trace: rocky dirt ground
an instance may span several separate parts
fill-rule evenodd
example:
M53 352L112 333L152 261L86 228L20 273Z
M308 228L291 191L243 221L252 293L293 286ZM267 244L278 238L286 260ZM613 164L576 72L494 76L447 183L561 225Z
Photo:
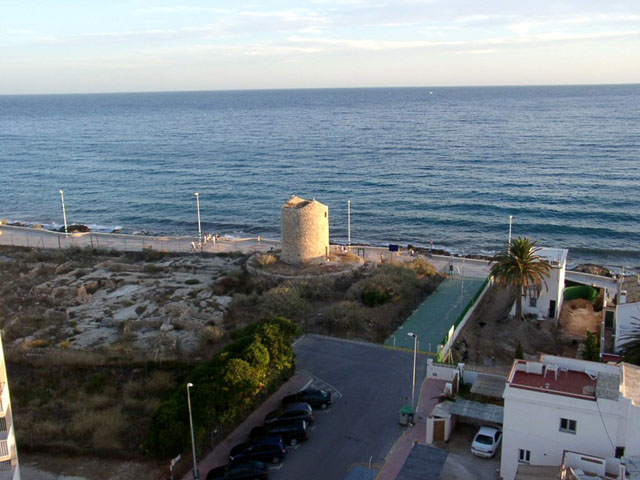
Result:
M454 347L454 360L472 364L509 366L512 362L520 342L525 358L534 358L540 353L556 354L575 358L578 354L580 347L586 336L586 330L599 331L599 312L594 313L593 308L589 302L582 300L566 302L561 312L559 325L555 326L552 321L523 321L510 317L509 313L514 300L513 292L494 284L480 302L476 310L460 334Z
M100 347L118 347L146 354L157 360L195 351L202 343L224 335L223 318L231 300L231 296L215 294L218 281L230 274L239 273L238 258L226 256L157 256L153 254L131 256L121 255L112 257L99 253L92 255L84 251L66 258L59 252L29 252L14 250L6 250L0 259L0 317L6 346L32 348L58 347L76 350L90 350Z

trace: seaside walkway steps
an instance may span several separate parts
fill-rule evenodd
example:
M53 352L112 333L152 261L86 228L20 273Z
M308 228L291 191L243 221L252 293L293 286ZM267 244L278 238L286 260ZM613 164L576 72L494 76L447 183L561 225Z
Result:
M438 287L413 313L385 342L386 345L414 350L414 339L408 335L409 331L418 335L418 351L436 354L439 345L447 334L451 326L455 324L469 302L483 286L485 278L447 277Z

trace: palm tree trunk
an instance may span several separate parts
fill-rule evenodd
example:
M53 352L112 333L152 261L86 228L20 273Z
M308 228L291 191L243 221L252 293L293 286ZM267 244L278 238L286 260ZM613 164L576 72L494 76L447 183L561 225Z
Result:
M518 291L516 301L516 318L521 320L523 318L522 315L522 298L523 288L522 284L518 284Z

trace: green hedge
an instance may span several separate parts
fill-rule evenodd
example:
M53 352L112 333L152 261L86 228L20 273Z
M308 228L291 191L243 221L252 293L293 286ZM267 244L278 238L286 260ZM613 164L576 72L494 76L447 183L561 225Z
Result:
M568 287L564 289L564 300L567 301L577 299L585 299L592 303L595 302L598 295L598 290L590 286L584 285L582 286L578 286Z
M196 444L200 444L209 430L218 425L229 426L240 422L262 402L266 393L273 391L295 372L295 358L291 344L294 337L299 333L297 328L291 321L281 318L277 318L256 323L234 334L235 341L209 361L194 368L180 387L160 405L152 417L143 449L146 454L163 459L171 458L186 450L190 444L190 438L186 386L187 381L193 383L191 398Z

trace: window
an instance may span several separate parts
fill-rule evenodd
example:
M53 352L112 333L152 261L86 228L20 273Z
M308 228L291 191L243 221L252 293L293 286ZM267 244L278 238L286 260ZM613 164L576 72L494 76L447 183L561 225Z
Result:
M529 450L519 449L519 463L524 463L528 464L530 463L530 459L531 453Z
M537 298L533 297L530 298L529 306L532 307L537 307Z
M560 431L571 433L575 434L576 432L577 423L576 420L567 419L565 418L561 418L560 423Z

